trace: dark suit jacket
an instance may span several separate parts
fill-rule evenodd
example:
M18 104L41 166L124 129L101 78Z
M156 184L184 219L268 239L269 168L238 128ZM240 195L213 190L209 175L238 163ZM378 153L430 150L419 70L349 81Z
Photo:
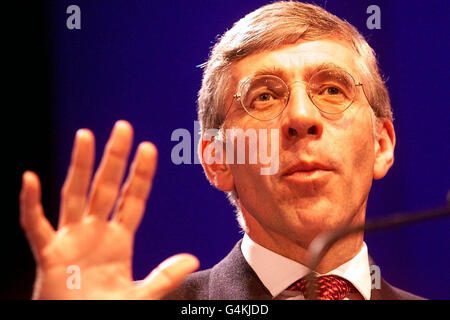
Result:
M211 269L196 272L188 276L186 280L173 292L164 299L179 300L270 300L273 298L270 293L246 261L240 249L241 241L239 241L228 255L221 261ZM381 289L371 289L371 300L417 300L422 298L394 287L381 279Z

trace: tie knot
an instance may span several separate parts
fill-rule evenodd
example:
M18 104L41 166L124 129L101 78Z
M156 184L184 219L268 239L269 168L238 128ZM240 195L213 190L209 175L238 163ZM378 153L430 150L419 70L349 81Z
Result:
M353 285L346 280L340 277L332 275L323 276L315 277L316 284L315 293L317 299L322 300L343 300L347 296L349 292L353 291ZM288 290L301 291L306 298L310 283L307 276L297 281L287 288Z

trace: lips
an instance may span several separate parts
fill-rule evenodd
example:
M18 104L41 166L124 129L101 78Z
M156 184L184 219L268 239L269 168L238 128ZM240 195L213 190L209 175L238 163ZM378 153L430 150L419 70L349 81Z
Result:
M296 174L313 174L314 172L325 171L331 171L334 169L328 165L319 162L311 161L300 161L293 165L283 172L282 176L288 176Z

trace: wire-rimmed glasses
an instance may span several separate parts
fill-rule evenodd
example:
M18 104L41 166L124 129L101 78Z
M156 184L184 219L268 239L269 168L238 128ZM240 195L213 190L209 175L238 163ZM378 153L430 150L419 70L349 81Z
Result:
M233 96L233 100L226 113L227 114L235 99L240 101L241 105L250 116L256 119L264 121L273 120L281 114L289 102L290 92L289 86L280 78L274 75L257 75L244 80L239 87L238 92ZM335 68L331 69L325 69L313 74L306 84L306 92L311 101L321 112L329 114L338 114L343 112L351 106L355 98L357 90L356 86L362 86L362 83L356 82L352 76L346 71L342 69Z

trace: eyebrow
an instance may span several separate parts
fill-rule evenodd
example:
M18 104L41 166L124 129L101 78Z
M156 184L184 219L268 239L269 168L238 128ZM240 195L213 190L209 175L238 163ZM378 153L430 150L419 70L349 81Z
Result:
M325 63L315 64L309 65L304 68L302 77L303 77L302 81L307 81L311 78L313 74L326 69L340 69L345 70L340 66L334 63ZM256 71L252 76L269 75L274 75L284 80L288 79L288 70L283 68L273 66L271 67L263 67Z

